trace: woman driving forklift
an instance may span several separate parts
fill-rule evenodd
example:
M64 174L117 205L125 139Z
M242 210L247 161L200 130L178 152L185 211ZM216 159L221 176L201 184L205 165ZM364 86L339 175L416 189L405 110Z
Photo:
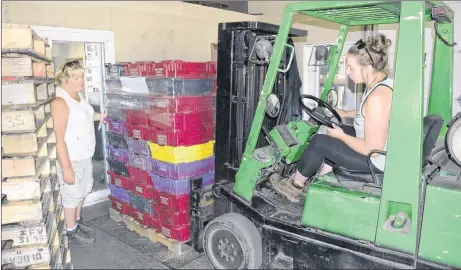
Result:
M354 118L354 126L348 126L328 128L328 134L317 134L313 136L297 166L296 172L287 178L283 178L278 174L273 174L270 178L271 184L276 191L292 202L298 202L303 190L324 163L330 166L338 165L347 169L370 173L367 154L372 150L377 149L385 151L387 147L387 142L392 98L393 80L389 75L388 64L388 49L391 43L384 35L380 34L365 41L360 40L348 50L346 61L347 67L346 74L356 84L366 84L366 90L363 96L358 110L346 111L341 110L337 111L341 118ZM384 172L385 156L376 154L371 157L372 166L375 172Z

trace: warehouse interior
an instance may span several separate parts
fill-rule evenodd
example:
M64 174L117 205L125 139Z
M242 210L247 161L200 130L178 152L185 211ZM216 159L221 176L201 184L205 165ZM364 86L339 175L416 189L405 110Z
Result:
M46 74L54 74L67 62L77 60L85 69L83 94L96 113L108 114L109 120L94 122L96 145L92 160L94 185L83 206L83 216L95 229L95 243L89 246L70 243L54 238L62 258L58 260L54 251L48 253L41 259L8 254L2 261L2 268L16 264L17 267L51 266L58 261L59 269L213 269L203 252L197 252L188 241L195 230L188 228L184 236L179 228L177 235L171 231L164 233L166 227L159 219L157 227L152 226L156 210L145 211L135 210L133 199L124 200L132 167L140 178L155 178L151 171L169 162L167 157L160 157L152 164L139 157L156 151L161 152L164 145L180 146L179 140L170 143L168 135L158 135L171 127L165 119L151 121L155 114L166 112L165 106L143 105L143 98L131 99L131 95L143 96L153 91L155 80L135 78L155 76L159 66L175 65L174 61L200 63L200 81L209 86L211 97L219 92L220 60L224 62L219 48L225 40L222 24L226 23L229 31L238 22L258 22L254 28L266 29L278 28L281 22L285 6L299 1L2 1L2 30L12 27L3 25L27 25L47 44L50 51ZM293 45L295 58L292 76L299 77L299 84L289 81L299 94L307 94L319 97L326 73L311 61L317 46L333 46L337 40L340 25L311 16L295 14L292 29L307 34L293 34L290 38ZM356 109L362 95L346 76L345 51L359 40L382 33L393 42L389 53L391 73L395 68L395 57L397 53L398 24L350 26L333 88L336 95L332 107L344 109ZM203 183L208 175L212 176L211 184L217 182L218 168L212 167L220 158L219 149L213 147L219 121L215 114L219 109L218 99L200 102L200 122L209 121L203 129L209 131L209 137L197 140L184 137L192 142L188 145L201 145L193 151L207 153L199 158L186 158L185 154L172 163L204 161L213 163L201 176ZM428 111L435 38L434 22L425 22L424 37L424 116ZM461 73L461 44L453 48L453 78L451 98L451 118L461 112L461 76L455 76ZM454 12L453 41L461 42L461 1L445 1ZM175 88L188 79L169 77L165 84L174 84L172 96L178 95ZM147 189L136 192L135 184L131 189L142 199L148 200L154 197ZM2 241L6 237L21 238L11 227L2 232ZM172 178L173 172L157 173L158 187L163 179ZM185 129L193 129L199 125L184 116ZM134 113L138 110L152 109L154 113L146 117ZM112 87L129 92L126 96L109 92ZM123 218L132 214L130 219L138 225L129 228ZM149 126L156 126L156 139L150 139ZM122 136L127 137L124 150L117 150ZM134 119L130 127L122 126L122 122L128 121L128 114ZM14 249L27 248L26 244L12 244ZM30 240L41 245L48 244L49 240ZM130 147L140 141L146 142L132 147L140 150L131 151ZM52 175L55 165L50 161L49 170ZM2 40L2 62L9 55L3 55L4 45ZM129 113L118 116L125 108ZM166 194L169 187L158 191ZM255 88L262 89L262 80ZM2 138L2 157L5 146ZM2 74L2 88L6 76ZM40 85L51 85L52 80ZM55 220L59 230L60 219ZM155 227L159 233L153 237ZM54 199L56 210L59 203ZM140 163L132 164L134 158ZM2 181L2 190L7 187ZM138 125L147 129L136 129ZM12 183L10 189L17 188ZM177 192L175 196L185 195ZM305 112L301 117L306 120Z

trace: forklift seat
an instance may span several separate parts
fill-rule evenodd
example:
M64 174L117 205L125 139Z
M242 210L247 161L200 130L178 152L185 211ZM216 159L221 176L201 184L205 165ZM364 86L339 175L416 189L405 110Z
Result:
M423 169L429 162L428 158L434 148L442 127L443 123L443 119L438 115L434 114L432 115L428 115L424 117L423 130L423 143L422 164ZM379 183L374 183L373 178L371 173L360 172L352 170L347 169L343 167L335 165L337 166L333 166L333 171L339 183L343 182L347 182L351 181L356 182L368 183L377 185L382 186L384 176L384 172L379 171L375 172L376 179Z

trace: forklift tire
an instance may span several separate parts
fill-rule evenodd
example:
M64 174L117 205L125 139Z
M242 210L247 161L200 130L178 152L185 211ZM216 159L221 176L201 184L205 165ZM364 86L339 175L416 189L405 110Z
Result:
M203 238L203 248L208 261L214 269L259 269L262 264L262 238L260 233L252 222L241 214L235 213L228 213L211 220L204 229Z

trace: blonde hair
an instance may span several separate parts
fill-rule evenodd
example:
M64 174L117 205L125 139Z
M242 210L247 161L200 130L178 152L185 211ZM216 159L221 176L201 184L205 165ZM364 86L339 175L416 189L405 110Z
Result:
M383 72L389 75L390 71L388 65L388 49L391 45L391 41L382 34L378 34L377 36L368 38L368 40L364 41L360 40L353 46L349 49L348 54L355 56L359 65L363 67L369 65L371 65L375 71Z
M84 73L84 67L77 61L69 61L60 66L55 76L55 84L62 86L62 84L70 78L76 73Z

